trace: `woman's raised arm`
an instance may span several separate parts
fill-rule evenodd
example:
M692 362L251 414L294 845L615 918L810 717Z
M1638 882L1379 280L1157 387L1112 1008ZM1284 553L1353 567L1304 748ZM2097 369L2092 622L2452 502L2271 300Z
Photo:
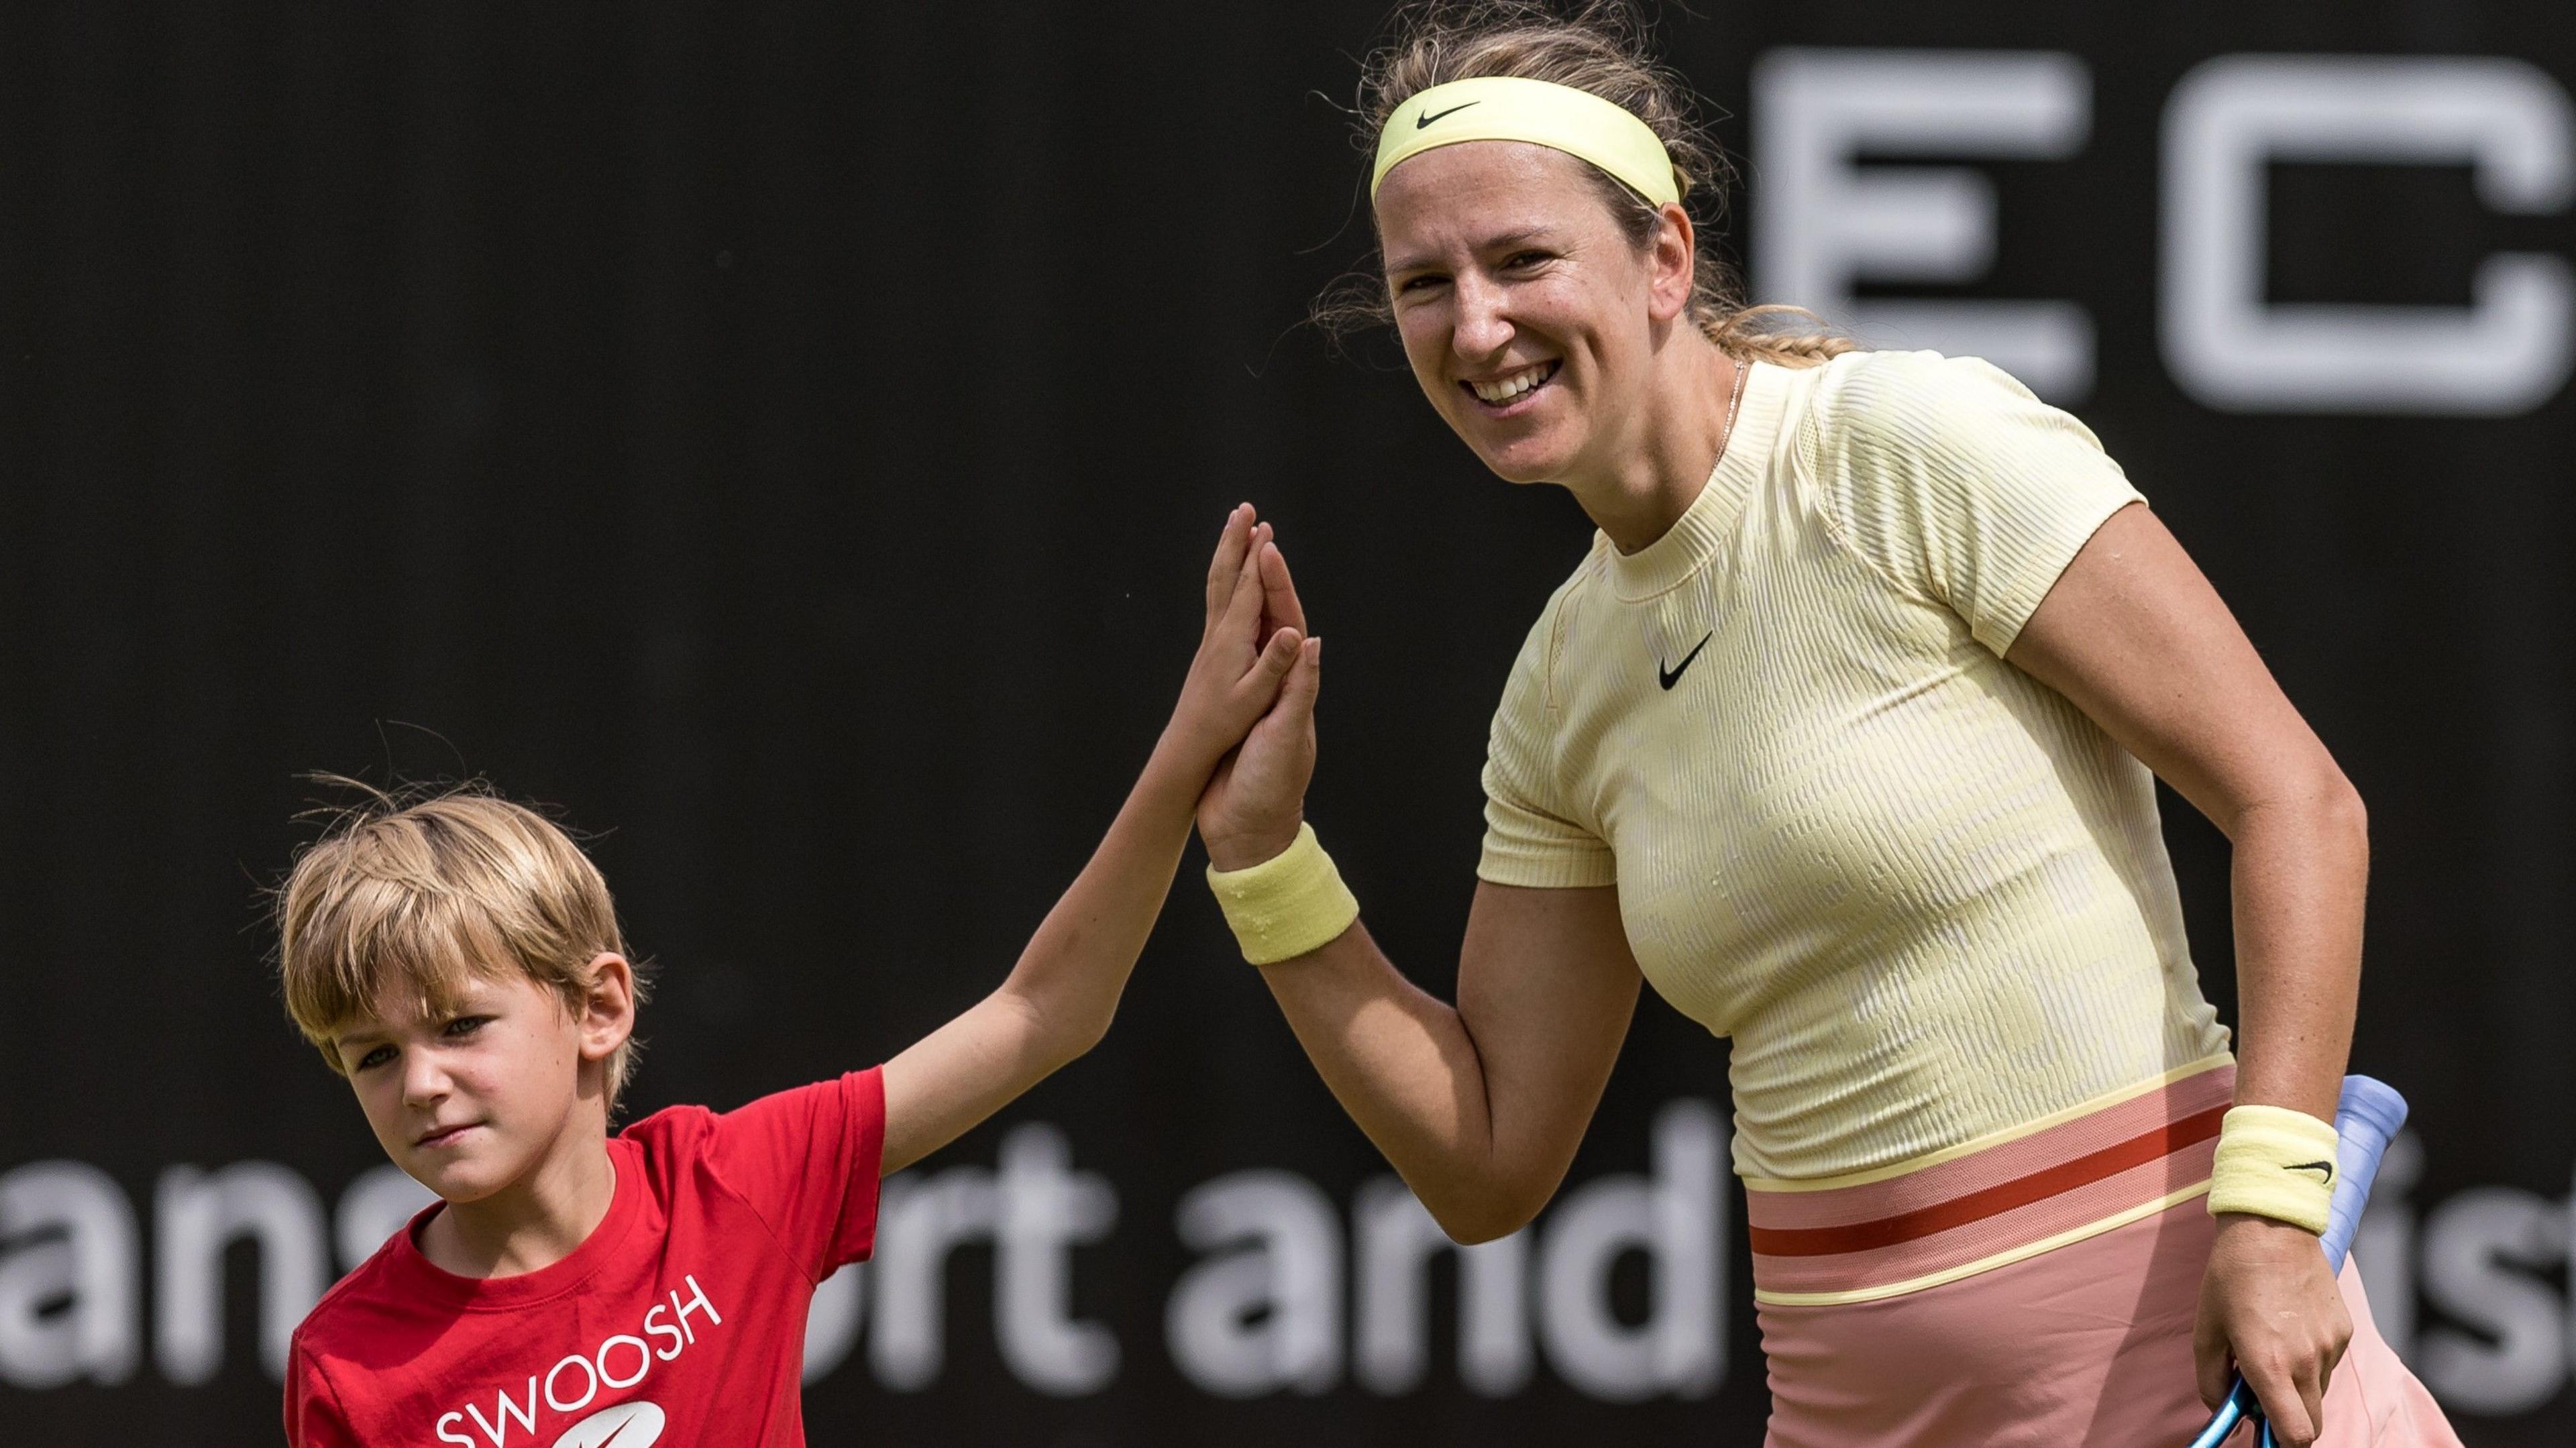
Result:
M1454 1007L1413 985L1387 960L1361 922L1310 954L1261 968L1295 1033L1330 1089L1451 1237L1468 1244L1505 1236L1530 1221L1556 1191L1595 1109L1633 1014L1641 979L1620 927L1615 888L1531 889L1480 882L1468 922Z
M1615 888L1534 889L1479 883L1462 948L1455 1007L1416 987L1389 962L1359 921L1315 950L1261 969L1292 1028L1332 1092L1450 1235L1461 1242L1489 1241L1527 1224L1554 1193L1590 1120L1632 1016L1642 980L1622 930ZM1222 871L1248 868L1279 855L1296 838L1315 757L1314 707L1320 672L1302 670L1201 798L1197 820L1213 864ZM1265 589L1265 628L1306 626L1283 556L1265 545L1259 557Z

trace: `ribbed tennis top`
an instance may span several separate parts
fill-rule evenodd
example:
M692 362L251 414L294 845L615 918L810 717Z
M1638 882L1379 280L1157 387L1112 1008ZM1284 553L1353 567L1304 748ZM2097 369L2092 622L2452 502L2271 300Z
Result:
M1518 887L1617 886L1624 929L1645 977L1667 1001L1732 1044L1736 1171L1749 1178L1805 1181L1886 1170L2048 1117L2228 1051L2191 961L2149 771L2063 697L2001 658L2075 553L2113 512L2141 498L2087 428L1982 360L1878 351L1801 370L1755 363L1732 437L1702 492L1666 535L1627 555L1602 538L1549 602L1519 653L1491 728L1482 879Z

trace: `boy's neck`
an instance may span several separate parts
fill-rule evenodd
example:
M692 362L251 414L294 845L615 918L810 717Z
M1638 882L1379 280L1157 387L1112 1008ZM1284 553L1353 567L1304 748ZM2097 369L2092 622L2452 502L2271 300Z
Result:
M416 1243L424 1256L438 1268L468 1278L510 1277L539 1270L568 1257L605 1219L616 1195L616 1171L603 1134L587 1134L550 1154L524 1177L490 1196L463 1203L451 1202L427 1221Z

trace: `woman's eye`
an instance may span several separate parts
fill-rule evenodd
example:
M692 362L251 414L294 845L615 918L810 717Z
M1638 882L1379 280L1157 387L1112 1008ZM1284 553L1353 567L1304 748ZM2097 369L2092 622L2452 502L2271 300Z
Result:
M1507 267L1518 269L1525 269L1531 266L1543 263L1549 258L1546 253L1535 251L1527 251L1513 255L1506 263Z
M1398 288L1399 293L1412 293L1437 284L1443 279L1435 276L1416 276L1405 280Z

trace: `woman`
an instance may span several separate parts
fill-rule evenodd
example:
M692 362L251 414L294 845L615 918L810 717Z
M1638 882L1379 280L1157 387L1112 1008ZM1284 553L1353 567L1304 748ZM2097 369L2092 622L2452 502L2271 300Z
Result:
M1733 1045L1732 1086L1778 1444L2183 1444L2241 1367L2286 1443L2456 1443L2438 1410L2370 1328L2356 1278L2331 1276L2317 1245L2356 989L2367 848L2361 802L2191 562L2083 427L1984 363L1778 334L1779 311L1747 311L1702 260L1683 192L1712 190L1718 171L1623 8L1486 4L1419 11L1363 83L1386 303L1432 407L1498 476L1571 490L1601 534L1530 632L1495 718L1485 776L1488 830L1452 1008L1412 987L1381 955L1302 818L1316 671L1303 669L1199 809L1218 897L1330 1088L1454 1238L1484 1241L1531 1221L1560 1181L1610 1070L1643 979ZM2155 812L2151 768L2231 837L2245 1050L2238 1060L2197 987ZM1304 627L1280 558L1264 553L1279 620Z

